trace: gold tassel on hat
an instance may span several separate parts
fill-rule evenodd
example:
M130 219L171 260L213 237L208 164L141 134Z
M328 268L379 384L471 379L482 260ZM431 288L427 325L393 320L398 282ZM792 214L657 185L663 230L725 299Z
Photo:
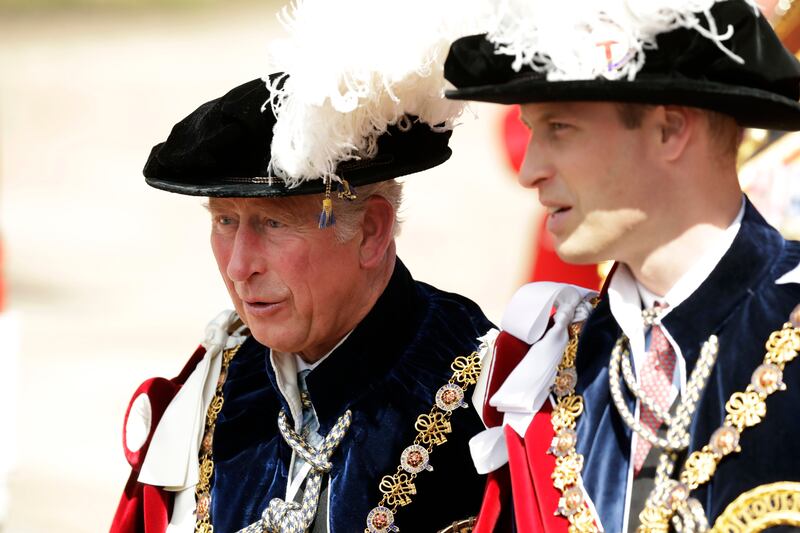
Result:
M326 180L325 199L324 197L322 204L322 210L320 214L318 227L321 229L335 225L335 217L333 213L333 206L331 196L331 184L332 180L329 176Z

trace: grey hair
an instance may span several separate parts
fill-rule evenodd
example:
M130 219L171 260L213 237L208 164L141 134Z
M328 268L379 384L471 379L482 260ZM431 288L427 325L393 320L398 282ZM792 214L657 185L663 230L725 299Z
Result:
M353 200L340 199L334 195L334 212L336 219L336 223L334 227L336 238L341 242L346 242L353 238L358 230L369 198L375 196L381 197L388 201L394 210L394 222L392 232L393 237L398 237L401 223L398 214L402 201L403 184L395 179L392 179L358 187L356 191L357 198Z

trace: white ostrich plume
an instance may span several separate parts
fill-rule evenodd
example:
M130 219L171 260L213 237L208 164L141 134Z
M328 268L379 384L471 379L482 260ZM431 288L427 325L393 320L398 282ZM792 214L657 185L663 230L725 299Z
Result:
M732 0L557 0L498 0L498 8L489 24L490 28L488 37L495 45L498 52L515 57L512 66L517 71L526 66L543 73L552 81L604 78L633 80L645 62L645 50L655 48L657 35L679 28L693 29L713 42L733 60L742 63L742 59L724 45L733 34L733 27L718 28L710 9L717 3ZM755 0L746 0L758 17L759 10Z
M277 118L273 133L270 168L273 174L284 179L290 188L310 179L337 179L336 166L346 160L375 157L377 139L391 125L408 126L405 116L412 115L433 128L451 129L464 104L444 99L443 67L450 43L459 37L478 31L489 11L483 0L295 0L278 15L289 36L274 43L269 51L270 72L284 72L285 76L266 82L272 96L269 102Z

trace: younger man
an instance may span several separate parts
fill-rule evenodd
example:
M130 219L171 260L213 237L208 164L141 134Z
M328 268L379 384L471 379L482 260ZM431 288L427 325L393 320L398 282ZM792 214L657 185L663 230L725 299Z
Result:
M732 521L752 528L779 515L797 526L800 472L795 443L800 439L800 427L795 422L800 393L800 362L791 362L800 347L800 332L785 323L800 298L800 244L782 239L740 192L735 155L742 127L800 130L800 64L782 45L754 4L744 0L708 1L709 9L698 14L673 2L610 1L560 7L548 3L506 2L491 33L455 41L446 65L446 76L457 88L449 97L522 105L522 118L532 133L519 183L538 191L559 256L568 262L587 263L613 259L618 265L590 316L583 322L591 295L571 288L528 287L519 292L506 314L484 406L484 420L495 426L473 440L473 455L480 470L492 472L476 531L644 531L700 531ZM554 301L558 308L553 327L543 338L535 318L548 316ZM552 402L544 401L554 378ZM754 501L769 502L743 512Z

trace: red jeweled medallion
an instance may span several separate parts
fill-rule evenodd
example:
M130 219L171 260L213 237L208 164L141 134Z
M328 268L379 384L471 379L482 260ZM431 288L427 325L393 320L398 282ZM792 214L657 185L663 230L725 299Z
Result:
M552 439L550 447L547 452L548 453L557 457L563 457L569 454L573 450L577 443L577 434L574 430L566 428L568 429L563 429L556 435Z
M712 451L719 456L724 456L738 450L739 446L739 440L740 436L739 432L736 428L729 426L722 426L713 433L710 439L709 444Z
M407 447L401 454L401 466L407 473L416 474L421 472L424 470L432 471L433 469L429 464L429 452L423 447L415 444Z
M565 491L559 500L557 513L563 516L568 517L576 513L584 505L584 499L583 492L580 487L575 486Z
M391 510L383 506L379 506L372 509L368 515L367 520L367 528L370 533L383 533L399 531L399 529L394 524L394 516Z
M210 507L210 496L208 493L204 493L197 498L197 507L196 509L197 519L203 519L208 516L209 511Z
M451 412L460 407L468 407L464 401L464 393L461 387L451 383L441 386L436 395L436 405L443 411Z
M782 380L782 371L777 365L770 363L766 363L758 366L751 376L751 383L756 392L763 394L771 394L776 391L785 389L785 385Z
M571 368L566 368L560 369L554 380L553 391L558 398L561 398L571 393L574 389L577 382L577 373L575 369L570 367Z

